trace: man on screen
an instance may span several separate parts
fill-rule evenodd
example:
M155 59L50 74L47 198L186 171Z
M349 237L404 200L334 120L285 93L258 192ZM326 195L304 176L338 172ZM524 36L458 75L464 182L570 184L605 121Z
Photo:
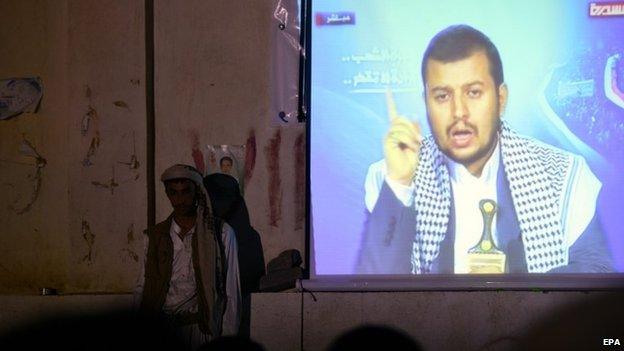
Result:
M356 271L361 274L472 273L469 253L481 239L484 225L479 203L486 198L496 202L496 212L491 227L494 244L505 256L503 273L531 273L608 272L613 270L608 248L596 212L596 202L601 185L581 157L517 134L500 119L508 100L508 89L504 81L502 65L498 51L488 37L474 28L464 25L445 28L432 39L424 54L421 69L424 84L427 115L432 135L423 138L417 125L398 115L392 97L388 92L387 101L391 126L384 140L384 162L370 166L366 185L367 205L370 210Z

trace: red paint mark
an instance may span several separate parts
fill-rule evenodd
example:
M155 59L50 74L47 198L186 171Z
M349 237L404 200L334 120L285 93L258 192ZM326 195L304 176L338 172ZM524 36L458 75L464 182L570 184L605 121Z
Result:
M250 180L252 176L255 165L257 149L256 144L255 130L251 129L248 137L246 142L245 151L244 186L246 186Z
M294 198L295 220L295 230L303 229L305 218L305 186L306 182L305 171L306 164L305 163L305 144L304 134L302 133L297 136L295 143L295 187Z
M281 218L281 200L282 196L281 185L281 181L279 167L279 153L281 141L281 131L279 128L275 133L272 139L269 140L269 144L265 148L265 153L267 160L267 166L269 174L268 192L269 196L269 205L270 209L269 214L269 222L271 226L278 226L278 222Z
M192 144L192 157L194 161L195 167L199 170L201 174L205 174L206 167L205 166L204 156L200 148L199 138L196 132L191 132Z

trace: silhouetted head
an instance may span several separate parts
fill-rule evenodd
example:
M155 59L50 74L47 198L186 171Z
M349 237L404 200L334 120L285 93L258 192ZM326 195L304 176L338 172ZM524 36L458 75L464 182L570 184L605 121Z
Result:
M229 175L220 173L215 173L205 177L203 181L207 192L210 198L214 214L218 217L227 220L233 211L239 207L243 201L243 199L240 193L239 185L235 178Z
M422 350L421 346L413 339L408 335L400 330L385 326L367 325L358 327L340 335L334 340L327 351L355 351L368 350L417 351Z
M246 337L238 336L222 336L211 341L199 348L198 351L227 351L231 350L244 351L264 351L265 349L258 343L253 341Z

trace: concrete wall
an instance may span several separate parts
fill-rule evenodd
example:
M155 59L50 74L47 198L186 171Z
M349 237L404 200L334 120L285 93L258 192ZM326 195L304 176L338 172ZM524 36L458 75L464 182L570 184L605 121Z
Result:
M3 29L0 33L0 79L37 76L42 78L45 90L39 113L27 114L8 120L0 121L0 230L0 289L4 292L35 292L39 286L64 286L67 281L67 273L69 246L68 225L68 181L69 147L67 143L69 120L66 107L67 103L67 3L61 3L53 7L43 1L6 1L0 3L0 21ZM41 171L41 184L38 191L37 186L35 159L21 155L18 148L24 139L34 146L47 163Z
M273 127L271 121L275 118L269 115L270 93L271 38L275 1L233 1L211 2L195 0L182 2L156 1L155 11L156 119L156 174L160 175L165 168L179 162L193 164L192 150L197 144L200 150L211 144L245 145L255 135L256 158L252 175L245 188L245 196L252 224L261 235L267 261L285 249L298 248L303 254L304 242L303 218L297 216L305 203L297 201L297 195L304 196L296 187L297 138L304 139L304 126ZM170 208L161 184L157 184L157 219L162 220L169 214ZM305 145L299 151L301 163Z
M0 78L39 76L43 78L44 96L38 113L25 114L0 123L0 214L0 293L36 293L41 287L53 287L65 292L122 292L131 290L142 254L142 230L147 226L145 80L144 4L140 1L15 1L0 2ZM304 187L295 178L304 174L304 127L300 125L286 128L273 127L269 114L270 92L271 32L275 1L253 1L215 2L190 1L155 1L156 176L173 163L194 163L190 153L195 146L202 150L209 144L251 145L256 148L255 166L245 192L252 223L261 234L267 260L288 248L304 249ZM32 196L36 184L34 159L19 154L21 139L28 140L46 160L37 196ZM157 179L157 220L165 219L171 209ZM88 129L81 130L89 113Z
M624 341L624 328L620 322L624 307L621 302L624 297L623 292L584 292L475 291L467 292L363 292L336 293L329 292L256 294L252 298L252 338L261 343L269 350L325 350L337 336L361 325L382 325L401 330L417 340L424 350L598 350L607 349L603 344L603 338L619 338L620 342Z
M139 2L95 1L4 1L0 3L0 19L3 29L0 33L0 78L39 76L43 80L44 96L38 113L26 114L0 122L0 185L4 194L0 200L0 293L35 293L42 287L53 287L65 292L128 291L135 279L142 240L141 230L146 227L145 134L144 54L143 4ZM18 151L23 138L29 141L46 161L40 175L40 185L38 191L34 158L22 156ZM82 130L85 117L91 110L88 127ZM134 155L138 163L130 162Z

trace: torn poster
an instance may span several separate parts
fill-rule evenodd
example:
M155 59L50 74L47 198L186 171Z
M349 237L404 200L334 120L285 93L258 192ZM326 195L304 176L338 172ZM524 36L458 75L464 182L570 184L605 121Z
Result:
M13 78L11 79L0 80L0 120L7 119L18 115L24 112L36 112L39 106L43 92L43 86L40 78Z

